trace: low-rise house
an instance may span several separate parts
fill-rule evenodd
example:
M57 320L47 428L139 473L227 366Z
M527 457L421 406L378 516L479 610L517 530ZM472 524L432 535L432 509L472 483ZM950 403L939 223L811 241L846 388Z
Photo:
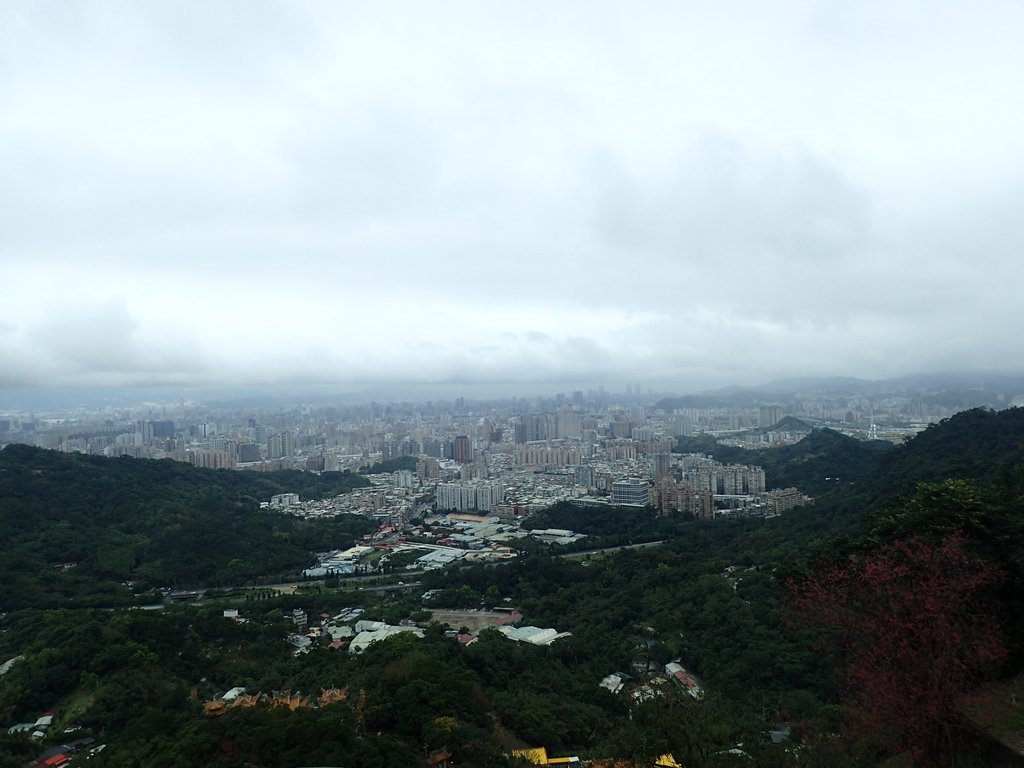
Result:
M703 690L695 676L675 661L665 665L665 672L669 679L679 685L693 698L698 699L703 698Z
M622 675L618 674L611 674L602 679L599 685L603 688L614 694L618 694L623 690L625 683Z

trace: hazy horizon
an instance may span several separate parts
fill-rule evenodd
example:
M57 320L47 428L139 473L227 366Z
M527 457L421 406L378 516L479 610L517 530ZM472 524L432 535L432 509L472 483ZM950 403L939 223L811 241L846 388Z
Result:
M1015 80L1024 60L1017 38L1024 5L908 2L649 3L634 7L589 3L433 4L49 2L0 6L0 391L126 388L325 387L353 393L373 388L542 392L635 382L665 391L693 391L798 376L884 378L928 370L1021 371L1023 218L1017 209L1024 175L1024 117Z
M689 387L646 382L551 383L543 384L472 383L396 384L345 388L337 385L236 385L183 387L167 386L99 387L37 387L0 389L0 414L38 412L66 413L77 410L136 409L186 403L204 407L275 408L308 406L350 406L376 403L452 403L459 399L482 403L514 400L552 400L562 394L568 404L579 391L589 403L593 397L612 402L652 404L665 397L717 397L744 391L766 402L791 395L802 385L810 387L802 394L839 395L849 392L877 395L890 388L906 391L984 391L1001 394L1007 406L1013 398L1024 399L1024 370L1012 373L973 371L968 372L919 372L901 377L875 380L841 376L784 378L744 385L733 383L709 387Z

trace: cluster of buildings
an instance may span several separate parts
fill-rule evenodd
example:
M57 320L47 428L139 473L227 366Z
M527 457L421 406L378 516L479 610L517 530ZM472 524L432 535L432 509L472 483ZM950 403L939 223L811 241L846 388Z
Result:
M18 723L8 728L8 734L27 733L33 738L38 739L44 738L47 734L54 721L54 716L53 712L46 712L33 722Z
M349 608L334 616L321 615L319 622L314 624L310 622L307 612L301 609L292 610L291 619L296 628L288 636L287 641L294 649L293 654L298 655L304 653L314 644L320 642L328 644L332 649L343 650L353 654L361 653L371 644L398 634L411 634L417 637L423 637L423 630L411 623L399 625L391 625L384 622L361 619L364 612L362 608Z
M425 630L411 621L404 621L397 625L363 618L363 608L349 608L334 616L322 615L316 623L311 622L306 611L299 609L292 610L290 618L295 628L287 637L295 655L303 654L316 643L327 644L330 648L354 654L361 653L372 644L400 634L422 638ZM477 625L476 629L461 633L449 629L449 636L459 640L463 646L475 641L481 630L496 631L511 641L537 646L547 646L572 634L552 628L521 625L522 615L512 608L504 611L471 611ZM245 621L234 608L223 614L233 621ZM235 694L245 692L238 690L215 697L220 700L231 700Z
M321 578L326 576L347 575L355 574L359 571L366 572L369 564L367 561L369 556L374 552L374 548L369 546L357 545L344 550L334 550L318 553L316 565L304 571L303 575L309 578Z
M614 400L600 394L576 392L550 400L523 401L374 404L343 409L311 406L275 412L218 411L195 403L160 407L160 415L111 414L5 422L7 434L58 450L182 460L203 467L259 471L289 467L321 472L348 470L371 472L376 465L391 470L369 475L374 486L333 499L301 502L293 493L276 496L267 505L310 517L355 513L371 516L383 525L404 526L428 512L479 512L510 520L560 501L656 507L662 515L778 514L808 500L790 492L776 499L766 496L769 481L760 467L721 465L708 456L673 454L678 438L722 424L720 409L676 408L669 410ZM786 437L770 429L787 415L781 405L764 405L748 415L780 444Z
M60 734L63 740L46 748L36 759L27 764L26 768L50 768L71 764L75 758L94 755L101 751L105 745L98 745L93 737L72 738L72 735L81 731L81 726L74 725L66 728ZM39 741L52 736L57 717L53 711L42 713L35 721L19 723L9 726L7 730L8 735L21 734L28 734L29 738ZM24 657L16 657L0 666L0 677L14 665Z
M92 737L76 738L47 748L32 762L28 764L25 768L54 768L80 763L75 759L83 757L86 761L106 748L104 744L96 745L96 740Z
M616 695L626 695L634 703L641 703L652 698L664 695L665 688L670 685L676 686L694 699L700 700L704 695L704 690L696 676L676 661L665 664L662 674L644 675L638 679L621 671L607 675L600 682L598 686ZM642 665L643 671L647 673L647 661L643 660Z
M361 574L388 573L397 569L418 570L436 570L459 560L470 562L497 562L517 557L514 541L532 534L520 527L519 522L484 516L452 513L445 515L428 514L422 521L402 527L382 526L372 535L365 537L364 543L347 549L318 553L316 564L302 573L309 578ZM583 537L566 530L564 541L574 541Z
M548 400L510 400L482 403L474 402L370 404L345 408L307 406L280 411L233 411L184 402L131 409L107 408L97 412L65 411L48 414L0 414L0 442L21 442L55 449L96 454L174 459L212 468L293 468L317 470L357 469L377 461L407 456L485 467L491 463L486 455L497 451L508 456L510 464L520 467L564 468L588 464L595 458L613 461L634 461L658 451L670 451L677 436L705 430L721 421L711 409L679 409L668 413L635 403L616 402L602 393L577 393ZM440 467L426 462L416 474L435 480Z
M378 403L291 407L218 407L188 400L131 406L58 406L45 412L0 409L0 445L13 441L66 451L176 459L211 468L267 468L290 467L318 470L361 467L375 457L424 456L470 464L495 445L509 445L514 462L521 466L576 466L594 457L590 447L599 441L605 458L614 461L630 460L658 450L657 443L677 437L707 434L746 448L788 443L802 436L788 417L864 437L898 440L969 406L1004 407L1024 401L1024 397L976 385L951 398L947 384L921 381L883 387L866 384L858 390L848 382L808 382L807 389L783 395L729 395L659 399L653 392L631 384L619 395L599 387L549 397Z

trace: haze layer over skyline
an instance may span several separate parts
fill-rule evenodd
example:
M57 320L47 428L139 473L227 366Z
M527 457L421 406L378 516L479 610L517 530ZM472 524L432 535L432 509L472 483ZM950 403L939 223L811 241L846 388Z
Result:
M0 5L0 387L259 384L506 383L640 381L696 387L801 375L887 376L936 369L1020 370L1024 223L1024 107L1016 80L1024 61L1018 41L1024 7L1014 3L837 2L604 4L600 3L64 3L35 1Z

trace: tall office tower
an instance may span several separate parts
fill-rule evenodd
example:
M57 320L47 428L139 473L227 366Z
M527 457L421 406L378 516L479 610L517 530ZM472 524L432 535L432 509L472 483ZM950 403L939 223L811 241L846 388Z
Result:
M456 462L464 464L472 462L472 448L470 438L464 435L460 435L454 439L453 457Z

